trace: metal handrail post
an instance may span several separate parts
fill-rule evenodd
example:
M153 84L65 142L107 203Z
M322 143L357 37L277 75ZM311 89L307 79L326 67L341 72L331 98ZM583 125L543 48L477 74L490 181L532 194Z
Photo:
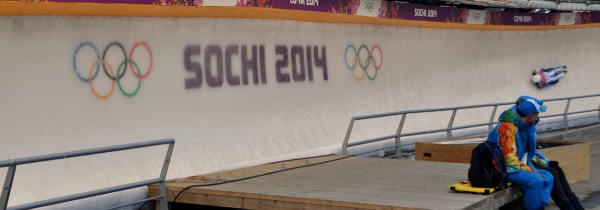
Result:
M600 124L600 105L599 103L598 110L598 121Z
M0 210L5 210L7 207L10 194L16 169L16 165L14 165L9 167L6 175L4 184L2 190L2 194L0 198Z
M342 147L342 155L347 157L348 153L347 149L349 140L352 130L355 119L356 118L352 117L348 128L347 131Z
M495 115L497 110L498 105L495 105L492 112L489 122L488 128L488 132L491 132L493 128L493 124Z
M568 126L568 118L567 120L568 111L571 100L570 97L567 101L563 115L564 130L568 130L569 129Z
M454 109L448 125L447 130L447 137L448 139L452 138L452 128L456 113L457 113L457 109Z
M407 114L403 114L401 120L397 129L395 141L395 145L396 149L395 154L399 157L401 157L401 152L402 154L401 147L401 142L400 137L402 130L406 117Z
M163 165L163 167L161 171L160 178L162 180L159 185L159 191L161 196L160 203L160 210L168 210L168 200L167 196L166 179L167 172L169 165L174 145L174 143L170 143L167 151Z

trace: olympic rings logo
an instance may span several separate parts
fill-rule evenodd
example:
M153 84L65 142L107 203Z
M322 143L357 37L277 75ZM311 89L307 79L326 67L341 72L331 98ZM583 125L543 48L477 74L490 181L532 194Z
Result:
M365 3L366 5L365 4L365 8L368 12L372 12L373 11L375 6L374 3L374 2L369 1Z
M345 62L348 69L351 70L355 78L360 81L363 80L365 75L371 80L375 80L377 76L378 72L382 65L382 61L383 57L382 51L379 45L375 45L370 48L363 44L357 50L354 45L348 45L345 50ZM358 76L355 70L358 65L360 68L360 73ZM372 74L369 73L369 69L374 69L374 73Z
M476 13L472 13L474 14L472 15L474 20L478 20L477 21L481 18L481 14L478 12L474 12Z
M141 84L141 80L145 79L151 73L153 62L152 52L148 44L144 42L137 42L130 50L128 55L123 45L118 42L112 42L105 48L101 58L99 51L93 43L89 42L83 42L76 48L73 59L73 67L75 75L84 83L88 83L93 94L99 99L104 100L110 97L114 90L115 82L122 94L128 97L133 97L139 92ZM81 75L77 66L77 57L80 51L83 47L88 47L93 49L96 55L96 59L90 67L87 77ZM143 47L147 50L149 57L149 66L144 74L142 74L137 62L133 60L134 51L139 47ZM105 74L112 82L110 90L106 93L101 94L96 89L93 83L100 71L100 66L101 66ZM116 75L112 64L107 61L107 52L112 47L116 47L122 51L123 55L123 59L118 66L116 73ZM137 86L135 90L131 92L127 92L123 87L121 83L122 78L126 73L129 66L131 72L138 80Z

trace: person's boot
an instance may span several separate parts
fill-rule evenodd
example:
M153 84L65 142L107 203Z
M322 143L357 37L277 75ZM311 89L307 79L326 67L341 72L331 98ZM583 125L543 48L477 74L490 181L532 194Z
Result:
M577 196L573 193L566 194L570 201L572 206L577 210L583 210L585 209L581 204Z

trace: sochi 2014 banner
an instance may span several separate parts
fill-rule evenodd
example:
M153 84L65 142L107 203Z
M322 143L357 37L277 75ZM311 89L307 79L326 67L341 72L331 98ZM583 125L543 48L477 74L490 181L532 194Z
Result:
M315 11L322 12L328 12L332 9L333 5L333 1L331 0L274 0L276 1L272 1L272 7L275 8L283 9L300 10Z
M163 5L169 5L192 6L242 6L263 7L271 7L272 3L272 0L153 0L154 4Z
M502 17L501 18L501 24L504 25L549 25L545 14L537 13L520 13L505 12L501 13Z
M433 21L434 22L449 22L451 18L451 8L447 7L441 7L424 5L412 4L404 4L402 7L401 18L407 20Z
M535 13L526 13L494 12L482 10L474 10L397 2L377 0L44 0L52 2L82 2L105 3L138 4L172 5L187 6L228 6L251 7L262 7L295 10L300 10L364 16L394 19L415 20L420 21L443 22L470 24L501 25L524 25L528 26L545 25L566 25L600 23L600 12L562 13L553 13L549 14Z

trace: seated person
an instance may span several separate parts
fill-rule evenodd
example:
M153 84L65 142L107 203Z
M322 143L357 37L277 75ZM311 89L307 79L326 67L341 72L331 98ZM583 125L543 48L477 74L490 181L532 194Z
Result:
M498 144L505 161L508 181L523 189L523 200L522 204L525 209L530 209L535 210L542 209L548 204L553 184L553 175L547 171L543 170L537 170L532 164L532 160L536 151L536 123L539 113L546 111L546 107L541 100L528 96L523 96L518 98L514 106L503 112L499 117L499 124L495 126L488 136L488 141Z

